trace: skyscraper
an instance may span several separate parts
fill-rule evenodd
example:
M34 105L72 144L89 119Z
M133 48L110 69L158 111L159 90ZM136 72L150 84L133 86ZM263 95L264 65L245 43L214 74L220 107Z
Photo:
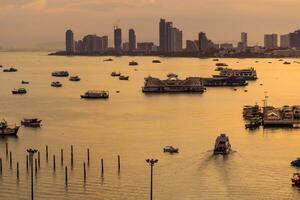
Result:
M290 47L293 48L300 48L300 30L298 30L294 31L295 32L289 34L290 38Z
M283 48L290 48L290 34L284 34L286 35L281 35L280 38L280 47Z
M159 50L162 52L166 52L167 48L167 38L166 23L165 19L160 19L159 28Z
M206 51L207 47L207 38L205 33L204 32L200 32L198 36L199 46L198 44L199 48L199 51L204 52Z
M267 49L276 49L278 46L278 35L276 34L265 34L264 37L264 47Z
M134 29L129 29L129 51L131 51L131 52L135 50L136 48L136 37Z
M114 46L115 50L117 53L121 53L122 49L122 32L121 28L115 27L114 28Z
M102 50L105 51L108 49L108 36L102 36Z
M66 52L69 53L73 53L74 51L74 36L73 31L69 29L69 30L66 31Z
M245 51L248 46L247 33L243 32L242 31L241 36L242 50Z

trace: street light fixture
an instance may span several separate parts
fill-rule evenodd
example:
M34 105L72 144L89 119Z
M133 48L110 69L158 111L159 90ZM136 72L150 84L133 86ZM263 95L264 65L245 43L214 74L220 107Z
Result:
M158 159L146 159L146 162L150 165L151 169L151 176L150 191L150 200L154 199L153 198L153 168L154 164L158 162Z
M29 158L31 166L31 200L35 199L34 198L33 185L33 158L34 154L39 150L33 149L27 149L27 151L29 154Z

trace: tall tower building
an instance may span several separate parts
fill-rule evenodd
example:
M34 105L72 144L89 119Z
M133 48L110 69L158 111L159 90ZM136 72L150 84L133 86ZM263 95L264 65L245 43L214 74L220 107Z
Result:
M129 51L131 51L131 52L135 50L136 48L136 37L134 29L129 29Z
M114 46L115 50L117 53L121 53L122 49L122 32L121 28L115 27L114 28Z
M243 49L244 52L248 46L247 40L248 42L247 37L247 33L243 32L241 34L241 41Z
M73 31L69 29L69 30L66 31L66 52L69 53L73 53L74 51L74 36Z
M283 48L290 48L290 34L284 34L286 35L281 35L280 38L280 47Z
M162 52L166 52L167 48L167 37L166 24L166 20L164 19L160 19L159 28L159 50Z
M198 36L199 46L199 50L203 52L205 52L207 48L207 38L205 33L204 32L200 32Z

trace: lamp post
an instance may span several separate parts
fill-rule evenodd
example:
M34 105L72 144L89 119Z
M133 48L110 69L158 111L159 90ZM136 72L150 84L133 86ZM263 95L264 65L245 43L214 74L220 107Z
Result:
M150 165L151 169L151 176L150 191L150 200L154 199L153 198L153 168L154 164L158 162L158 159L147 159L146 162Z
M33 185L33 158L34 154L39 150L33 149L27 149L28 154L29 152L29 157L31 168L31 200L35 199L34 198Z

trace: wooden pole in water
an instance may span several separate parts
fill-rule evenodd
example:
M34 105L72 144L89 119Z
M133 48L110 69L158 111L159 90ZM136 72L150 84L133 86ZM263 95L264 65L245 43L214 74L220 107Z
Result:
M6 143L6 157L8 157L8 143Z
M40 169L40 152L38 150L38 166Z
M2 177L2 158L0 158L0 174Z
M55 171L56 168L55 155L53 155L53 170Z
M65 184L67 187L68 183L68 174L67 165L65 168Z
M120 161L120 155L118 155L118 171L120 174L120 166L121 168Z
M9 152L10 158L10 168L12 168L12 152Z
M73 169L73 145L71 145L71 166Z
M19 162L17 162L17 178L19 181Z
M29 167L28 163L29 163L28 159L29 159L28 155L26 155L26 166L27 172Z
M101 172L102 178L104 175L104 163L102 158L101 160Z
M35 157L35 174L37 174L37 159Z
M84 169L84 181L86 181L86 163L84 161L83 165Z
M61 149L61 163L63 166L63 149Z
M90 164L90 152L88 147L87 151L87 155L88 165Z
M48 145L46 145L46 160L48 163Z

